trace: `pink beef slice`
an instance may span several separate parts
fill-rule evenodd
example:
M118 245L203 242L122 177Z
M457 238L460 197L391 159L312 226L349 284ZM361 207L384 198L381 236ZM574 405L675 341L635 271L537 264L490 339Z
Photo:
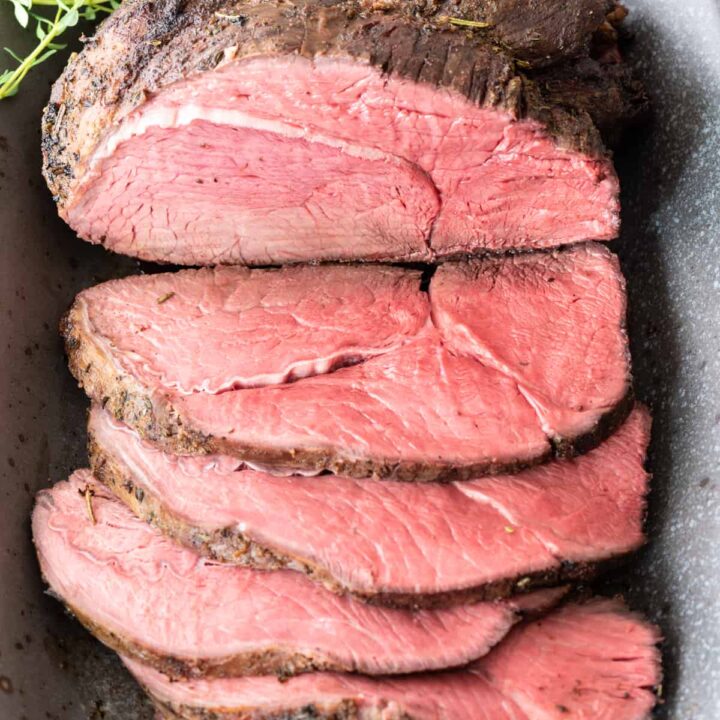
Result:
M630 412L627 357L614 358L613 376L624 378L625 386L620 393L616 383L596 388L597 368L582 354L545 340L538 327L538 347L555 359L538 364L534 377L543 389L555 382L554 364L563 364L575 387L582 388L596 411L569 425L550 429L514 372L441 336L429 316L429 304L414 270L326 265L320 268L297 267L271 271L224 268L125 278L81 292L62 324L72 370L90 397L149 439L176 453L227 453L253 465L310 472L326 470L357 477L375 476L417 481L461 479L517 469L546 459L553 450L566 455L575 446L584 451L601 440ZM523 262L539 265L541 273L547 262L568 262L579 272L595 273L596 283L576 288L582 302L591 306L618 300L617 267L608 260L596 274L596 252L570 250L558 251L554 261L539 253ZM570 310L566 296L542 299L545 313L570 315L557 323L587 323L594 320ZM506 349L510 357L526 352L526 320L519 316L507 318L507 344L520 344L520 350ZM480 313L486 313L486 290L483 277L467 296ZM619 316L613 329L609 324L603 331L614 347L627 342ZM457 285L465 288L468 280L458 271ZM587 330L577 327L579 338Z
M544 84L517 73L515 59L525 54L537 65L579 52L612 4L605 1L529 3L538 26L516 0L469 4L463 11L491 19L489 32L463 32L447 23L447 15L429 16L350 0L334 3L303 0L243 3L241 15L217 12L212 2L125 2L57 81L44 120L45 174L64 218L82 237L115 251L155 261L189 264L241 263L253 265L316 260L426 260L458 253L525 247L543 248L576 241L614 238L618 229L618 181L588 111L557 105L543 95Z
M138 277L107 283L85 292L83 307L97 337L112 345L110 351L123 370L149 389L156 385L183 395L198 393L211 395L234 389L276 385L350 365L396 348L426 325L430 311L426 295L420 292L420 272L369 266L345 266L325 269L301 266L279 270L253 271L241 268L221 268Z
M535 463L549 454L549 444L533 411L512 380L497 371L470 358L453 355L444 348L432 329L396 350L363 363L295 383L212 395L193 394L176 398L173 403L180 417L192 418L192 426L204 436L219 437L218 450L237 448L235 453L253 463L275 467L304 466L313 471L327 469L356 476L398 477L405 480L426 481L479 474Z
M306 573L335 591L346 591L377 602L433 606L509 592L540 574L544 582L570 577L588 566L632 551L644 542L643 525L648 477L643 468L650 427L649 413L639 406L619 430L596 449L579 458L560 460L511 476L489 477L447 485L357 480L335 476L279 477L256 471L227 456L186 457L163 453L96 406L89 417L93 472L142 517L181 542L216 560L264 568L289 567Z
M138 518L97 483L89 472L81 469L70 478L39 494L32 520L33 535L43 575L52 590L95 634L115 649L154 664L157 668L178 676L249 675L271 673L287 675L314 670L355 671L370 674L404 673L458 666L482 656L505 635L522 611L540 612L559 600L565 589L544 590L516 601L477 604L444 610L415 612L375 607L327 591L295 572L266 572L214 563L172 542Z
M626 305L625 283L616 257L603 246L588 243L565 252L536 255L520 255L507 259L442 265L434 275L430 289L433 317L447 346L456 352L476 357L517 381L520 390L535 409L547 435L561 442L563 438L580 436L594 426L629 392L630 360L625 329Z
M280 717L297 720L310 716L322 720L351 717L366 720L565 720L647 720L658 699L654 691L661 679L658 630L624 608L619 601L598 599L586 603L569 605L543 619L520 626L488 656L461 670L396 678L367 678L355 675L320 673L299 676L281 684L275 677L262 677L172 682L152 668L127 658L123 662L149 693L164 717L195 719L206 713L221 720L267 720Z

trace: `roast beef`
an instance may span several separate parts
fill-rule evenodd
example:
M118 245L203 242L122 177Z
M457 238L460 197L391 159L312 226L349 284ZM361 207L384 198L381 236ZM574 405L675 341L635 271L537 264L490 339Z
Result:
M297 573L286 571L268 572L214 563L167 539L136 516L93 479L89 471L77 471L71 479L39 494L33 517L33 534L41 569L52 591L103 641L115 649L155 665L159 669L176 676L235 675L276 673L285 675L316 670L358 671L368 674L403 673L462 665L484 654L504 636L523 610L540 611L564 595L564 589L545 590L516 600L474 604L451 609L411 611L375 607L331 593Z
M230 3L217 0L126 0L68 67L55 86L44 119L44 171L62 215L82 237L119 252L151 260L192 265L222 263L273 264L312 260L423 260L486 249L539 248L585 240L614 238L618 229L618 182L589 111L598 101L596 92L577 93L583 102L573 107L568 93L553 93L545 75L533 80L531 69L583 54L588 38L614 4L605 0L557 0L444 3L305 0ZM602 101L606 109L627 104L610 101L627 87L608 74Z
M347 591L376 603L430 607L507 595L515 589L589 575L593 564L631 551L641 545L647 478L643 465L650 424L648 412L639 407L613 436L587 455L571 460L558 460L511 477L498 476L447 485L379 482L324 475L316 477L277 477L251 469L226 456L186 457L162 453L96 406L89 419L90 454L93 473L140 516L176 540L214 560L268 569L287 567L302 571L335 591Z
M518 627L488 655L464 670L396 678L372 679L349 675L322 673L299 676L282 684L272 677L184 681L173 683L159 673L130 659L124 662L153 698L163 717L175 719L260 720L303 720L310 718L321 720L554 720L646 720L657 700L653 689L660 681L658 630L625 610L621 603L611 600L597 600L581 605L570 605L541 620Z
M592 244L500 262L493 259L445 267L431 283L432 312L414 271L336 266L265 271L226 268L134 277L103 284L80 293L62 325L72 370L90 397L145 437L175 453L224 453L256 465L312 472L328 470L354 477L375 476L417 481L474 477L529 465L555 454L571 454L574 445L585 451L612 430L629 412L630 374L623 323L625 304L623 283L615 258L603 247ZM511 311L515 293L538 304L532 323ZM503 327L475 319L496 314L503 319ZM468 331L448 330L451 320ZM553 388L556 381L569 383L568 388ZM494 287L488 276L502 279ZM483 342L496 354L489 358Z
M457 353L477 358L514 380L523 395L536 411L544 432L559 443L565 438L578 438L596 425L627 392L629 360L627 336L623 330L626 312L625 287L616 258L601 246L591 245L571 252L520 255L506 259L490 258L480 262L449 264L440 267L434 277L430 289L433 318L447 347Z

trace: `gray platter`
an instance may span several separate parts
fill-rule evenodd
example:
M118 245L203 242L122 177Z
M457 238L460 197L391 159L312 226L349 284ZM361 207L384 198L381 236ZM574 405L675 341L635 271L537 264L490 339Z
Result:
M649 522L652 541L628 569L609 582L605 591L625 593L633 606L646 612L663 627L666 674L659 717L681 720L718 720L720 716L720 213L720 8L714 0L633 0L630 25L637 35L630 57L653 95L654 123L633 137L616 157L623 184L623 235L615 244L629 281L631 333L638 395L653 407L655 422L650 465L654 475ZM58 319L78 290L101 280L137 271L138 265L77 241L59 219L40 175L39 114L62 62L45 64L29 78L18 97L0 104L0 553L0 720L150 720L152 714L114 656L94 641L43 592L31 546L28 520L34 492L84 463L84 416L86 403L67 372L56 328ZM25 39L11 20L11 4L0 2L0 44L22 49Z

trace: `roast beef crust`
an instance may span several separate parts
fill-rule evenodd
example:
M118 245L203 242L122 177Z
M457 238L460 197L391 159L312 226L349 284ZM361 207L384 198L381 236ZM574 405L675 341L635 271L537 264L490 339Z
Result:
M43 119L43 172L63 215L63 206L70 201L74 184L83 174L86 162L105 135L119 121L157 91L184 78L210 71L223 63L259 55L298 55L311 58L321 55L348 57L378 68L381 72L452 89L479 106L502 109L520 119L529 117L542 123L561 146L601 158L605 153L600 136L585 108L556 107L544 95L543 86L517 67L531 62L540 65L578 54L614 4L606 0L581 0L567 4L558 0L467 0L440 2L433 0L374 2L367 0L128 0L106 21L80 54L73 57L53 88ZM449 15L491 22L490 28L472 30L451 25L444 19Z
M333 706L325 705L321 707L314 704L310 704L300 708L277 712L260 714L256 709L219 708L215 709L205 709L188 706L171 704L154 697L148 692L162 720L220 720L231 715L236 720L359 720L359 710L357 704L351 700L345 700ZM400 716L395 716L390 720L414 720L411 716L404 714Z
M120 654L141 662L163 673L173 680L210 677L233 677L275 675L282 679L299 674L313 672L354 672L356 668L337 665L325 659L290 651L279 646L245 653L241 655L209 659L197 658L184 658L162 654L146 646L141 645L100 625L66 601L61 599L70 613L93 635L104 644Z
M541 94L552 107L564 108L568 112L584 111L589 115L600 132L605 143L612 147L619 144L627 129L641 125L650 117L650 100L643 85L624 63L603 63L588 56L535 74L534 80Z
M519 577L509 577L481 585L448 592L423 594L401 593L363 593L351 591L345 587L324 568L313 564L306 558L293 556L270 546L259 544L234 526L211 531L193 526L174 514L135 477L128 467L103 448L89 431L88 450L93 475L107 487L139 517L175 541L215 561L264 570L290 569L302 572L331 591L340 594L348 592L357 598L370 604L409 609L434 609L501 599L545 587L557 586L569 582L587 582L595 577L605 563L582 563L564 562L559 567L536 572Z
M226 454L261 467L294 468L317 473L328 471L343 477L388 479L411 482L446 482L467 480L488 475L513 474L554 457L569 457L587 452L598 445L626 419L633 405L633 395L630 377L626 396L583 435L554 442L550 451L535 458L508 462L489 461L458 466L448 461L418 462L397 461L381 457L360 459L346 456L327 448L291 449L242 445L224 438L202 433L188 424L173 405L169 395L160 391L151 391L117 365L112 358L100 345L83 309L83 300L80 296L61 320L60 331L65 340L69 369L89 397L120 421L134 429L142 438L171 453L193 455Z

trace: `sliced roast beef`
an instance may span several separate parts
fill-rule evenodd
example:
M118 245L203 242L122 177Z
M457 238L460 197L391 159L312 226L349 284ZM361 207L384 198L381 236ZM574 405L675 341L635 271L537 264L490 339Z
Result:
M514 257L440 266L434 277L430 289L433 317L447 347L458 353L475 357L516 381L520 390L536 411L545 434L561 443L563 438L578 438L602 421L627 391L630 362L627 337L624 330L626 311L625 284L616 257L600 245L588 245L570 252L520 255Z
M155 701L164 718L192 720L213 717L219 720L264 719L373 720L560 720L646 720L658 699L653 689L661 682L657 629L626 610L619 601L596 600L583 605L569 605L541 620L518 627L490 654L464 670L404 677L372 679L349 675L321 673L300 676L283 683L272 677L202 680L171 682L161 674L135 661L125 659L126 665Z
M417 481L474 477L534 464L556 451L566 455L575 443L584 451L601 440L628 413L630 377L623 320L623 288L617 265L607 251L593 245L497 263L493 259L443 270L432 283L434 325L414 271L333 266L265 271L228 268L134 277L101 285L81 293L62 324L72 370L90 397L147 438L175 453L227 453L251 464L311 472L325 470L356 477L378 476ZM459 338L447 326L465 315L501 316L506 327L497 329L490 320L472 325L474 334L489 332L486 341L516 364L511 367L486 356L477 337ZM531 298L538 303L537 328L508 311L528 274L543 282ZM575 347L546 336L556 324L564 338L577 333ZM560 365L572 386L566 391L553 389ZM495 289L485 281L500 268L507 279ZM523 367L530 345L542 357ZM597 348L591 338L595 332L611 345ZM549 270L557 271L556 283L544 282ZM542 413L549 397L552 424ZM457 293L465 295L461 305L453 302ZM606 362L611 366L601 371L595 363Z
M168 540L137 517L93 479L89 471L78 471L71 479L39 494L33 517L33 533L43 575L56 595L102 640L110 646L177 676L232 675L279 673L285 675L314 670L360 671L369 674L401 673L458 666L483 655L504 636L523 610L539 611L560 599L563 589L546 590L515 600L471 605L438 611L377 608L331 593L295 572L266 572L214 563Z
M650 426L649 413L639 407L613 436L587 455L570 460L558 460L511 477L502 476L446 485L380 482L324 475L315 477L277 477L248 468L229 456L186 457L163 453L97 407L91 411L89 426L91 463L95 475L140 516L176 540L214 560L267 569L287 567L300 570L335 591L347 591L376 603L430 607L507 595L516 589L590 574L593 564L628 552L642 544L647 477L643 464Z
M359 362L400 346L428 323L429 307L426 295L420 292L421 273L397 268L364 266L325 268L301 266L279 270L251 271L241 268L222 268L136 277L105 284L85 293L77 311L93 329L95 337L122 370L150 389L155 385L186 395L193 393L218 394L228 390L280 384Z
M517 70L518 64L541 66L579 53L612 4L604 0L523 2L403 3L311 0L248 2L237 8L203 0L185 2L134 0L125 2L70 65L55 86L44 120L45 174L63 216L82 237L119 252L153 260L191 265L222 263L273 264L312 260L423 260L479 250L553 246L582 240L614 238L618 228L618 182L587 108L596 96L587 91L578 107L555 105L547 84ZM623 95L625 86L608 77L617 94Z

